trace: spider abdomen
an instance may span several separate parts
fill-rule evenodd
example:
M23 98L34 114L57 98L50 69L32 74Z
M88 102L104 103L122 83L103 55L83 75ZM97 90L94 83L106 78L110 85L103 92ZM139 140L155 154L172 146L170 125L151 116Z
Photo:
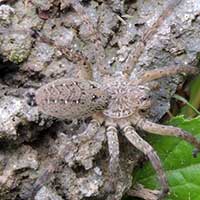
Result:
M106 107L108 100L106 93L99 88L97 83L90 81L86 80L70 79L58 79L43 86L36 91L36 102L38 106L39 110L46 114L62 119L68 119L79 118L89 116L93 113Z

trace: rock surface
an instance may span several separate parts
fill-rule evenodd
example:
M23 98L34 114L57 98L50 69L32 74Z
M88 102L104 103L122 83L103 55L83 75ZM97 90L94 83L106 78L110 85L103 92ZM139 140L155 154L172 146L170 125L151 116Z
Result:
M116 192L110 194L108 184L108 163L109 159L105 135L105 129L102 127L95 137L85 143L81 142L84 137L82 133L87 125L88 120L81 120L76 123L64 122L44 115L38 112L37 108L27 105L25 94L31 89L38 88L43 84L61 77L76 77L80 63L76 63L65 55L55 45L61 45L81 52L93 65L95 79L99 81L93 44L90 40L90 31L79 15L70 6L69 1L61 0L52 1L42 0L22 1L18 0L12 1L5 0L0 2L0 125L0 182L0 199L18 200L23 198L26 188L32 185L52 160L58 158L58 168L48 183L39 191L34 199L41 200L64 200L95 199L120 200L125 193L131 186L131 173L133 168L137 163L140 154L120 135L120 160L121 168L118 179ZM150 0L125 1L115 0L107 2L102 0L91 0L82 2L85 9L100 33L101 40L107 55L105 61L111 70L121 70L128 55L146 28L152 25L169 1L159 0L154 1ZM157 34L147 44L144 52L140 58L132 73L132 77L147 69L179 64L188 64L195 63L196 56L200 49L200 3L195 0L182 0L180 4L168 18L164 21ZM155 102L151 112L151 120L158 121L169 108L170 99L181 81L180 76L160 80L160 90L156 92L154 98ZM40 36L45 36L55 41L54 45L41 39ZM57 153L66 149L65 158L61 159Z

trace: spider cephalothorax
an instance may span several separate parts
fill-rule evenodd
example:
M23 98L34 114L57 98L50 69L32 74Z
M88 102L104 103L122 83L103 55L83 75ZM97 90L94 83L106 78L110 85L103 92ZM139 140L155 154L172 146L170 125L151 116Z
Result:
M161 23L170 13L181 0L176 0L171 3L150 29L144 32L144 36L138 43L136 50L131 52L121 71L113 74L106 68L104 60L105 56L98 32L94 28L83 8L78 1L72 1L72 5L76 11L87 25L92 32L91 40L94 44L96 55L96 65L101 79L95 79L92 74L87 65L83 65L78 75L77 79L59 79L45 85L36 91L36 102L40 111L49 115L62 119L70 119L90 116L93 118L84 132L89 136L93 136L101 126L105 126L109 152L110 156L110 164L109 164L111 183L120 167L119 160L119 156L120 152L118 138L119 129L131 144L141 151L148 157L157 173L162 188L157 198L160 198L167 193L168 189L167 180L159 158L153 148L135 131L139 129L155 134L174 136L179 137L187 141L200 150L200 142L190 134L177 127L161 125L150 121L147 117L148 111L151 106L151 91L157 87L153 81L163 77L170 76L182 73L195 74L199 72L198 68L187 66L175 66L163 67L159 69L150 70L142 73L136 78L132 80L131 75L133 69L144 49L146 43L156 32ZM54 167L51 166L42 177L37 180L33 188L33 194L44 182L44 176L53 171ZM68 53L62 48L58 47L64 55Z
M140 111L148 109L150 106L150 90L151 89L146 86L142 85L136 85L125 76L121 73L115 73L118 75L114 75L111 77L106 77L105 81L103 83L103 89L108 92L106 93L110 96L109 101L109 103L107 107L103 112L104 115L111 118L118 119L124 118L128 117L132 115L137 115Z

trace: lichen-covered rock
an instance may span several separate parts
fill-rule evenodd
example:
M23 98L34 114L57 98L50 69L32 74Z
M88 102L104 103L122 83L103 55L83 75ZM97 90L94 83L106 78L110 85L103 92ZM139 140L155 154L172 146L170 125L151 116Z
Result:
M26 145L23 145L19 148L14 147L11 149L6 151L6 150L0 152L0 168L1 172L0 179L0 198L2 199L6 199L9 195L9 189L18 187L21 180L23 180L23 173L22 173L18 176L15 175L20 171L22 172L25 170L30 169L35 170L37 169L39 164L37 158L37 151L33 150L30 146ZM7 190L8 193L4 192Z
M45 43L43 43L39 42L41 43L36 43L36 48L33 49L28 59L28 62L25 62L21 68L22 70L27 71L31 74L33 73L37 73L43 71L51 62L53 58L54 52L55 51L54 48Z
M61 152L66 151L66 153L64 153L65 157L65 162L71 167L75 165L75 164L79 164L85 168L87 170L93 167L93 160L102 148L103 143L105 140L105 133L104 135L105 130L101 129L94 137L87 139L87 135L83 134L75 135L72 137L68 137L67 135L63 134L62 133L58 135L57 146L58 152Z
M64 199L59 196L54 192L44 186L38 193L35 197L35 200L62 200Z
M104 178L102 175L101 169L100 169L97 167L96 167L82 177L77 177L75 172L70 168L65 168L61 176L61 182L65 196L69 199L71 199L78 200L83 198L86 197L96 196L99 192L99 191L103 184L103 180Z
M13 143L22 143L22 142L30 140L37 135L38 135L38 131L44 129L44 124L48 125L45 127L47 127L51 124L51 120L48 119L48 124L47 122L47 118L45 121L45 117L40 117L40 116L36 107L31 108L33 107L28 106L24 100L16 97L9 96L5 96L5 97L0 98L0 114L1 112L0 119L0 141L13 141ZM39 124L34 126L33 122Z
M1 36L0 37L0 42L1 40L0 47L0 54L2 54L5 58L6 59L14 63L18 64L26 60L28 57L30 53L32 42L32 38L30 34L25 32L26 31L18 32L19 33L10 31L12 30L7 30L9 31Z
M0 138L3 139L1 138L11 139L11 138L15 140L17 137L17 126L20 122L20 114L22 113L23 105L21 100L17 98L11 97L5 97L1 99L0 100L0 114L1 112L0 119Z
M92 67L95 80L101 83L96 63L99 54L94 51L94 43L90 41L92 34L84 20L70 5L70 1L60 0L53 1L39 0L26 1L17 0L13 1L3 1L4 5L0 6L0 91L0 149L0 179L2 183L0 191L0 199L16 200L22 198L27 185L31 186L53 160L58 159L58 166L47 184L38 191L35 199L54 200L68 199L72 200L95 199L120 200L125 192L131 187L131 173L133 168L137 163L139 155L119 133L120 147L120 161L121 169L118 175L117 189L115 193L110 193L108 165L109 158L106 141L103 129L93 138L84 143L80 142L84 139L83 131L86 127L88 120L75 123L66 122L51 118L38 112L37 107L28 106L25 101L24 94L31 88L37 88L45 83L61 77L77 77L79 67L83 64L68 56L63 49L56 47L60 45L65 49L72 49L82 53L82 57L87 57ZM80 1L91 19L101 38L106 54L105 62L112 71L121 70L129 54L143 33L157 18L169 1L160 0L152 1L126 1L114 0L108 1L98 0ZM145 49L133 71L132 76L136 76L144 70L171 65L192 63L200 49L199 43L200 27L200 5L198 1L192 0L182 2L160 27L158 32L147 44ZM160 80L160 89L154 93L154 104L152 108L150 118L155 121L160 119L169 108L169 101L180 81L179 77ZM66 152L63 157L58 156L61 151Z
M42 10L49 10L53 4L54 1L52 0L34 0L32 1L35 6Z
M80 192L82 196L87 197L96 196L98 193L100 188L103 184L103 179L101 170L97 167L93 169L95 170L94 171L93 174L90 175L86 177L80 178L79 177L78 184L77 183Z
M11 24L11 17L13 16L14 12L15 12L13 8L8 5L1 5L0 8L0 27L6 27Z

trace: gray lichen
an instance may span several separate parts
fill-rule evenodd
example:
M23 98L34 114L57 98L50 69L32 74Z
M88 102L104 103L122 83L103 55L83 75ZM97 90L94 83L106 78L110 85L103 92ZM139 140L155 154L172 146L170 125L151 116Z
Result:
M13 8L8 5L1 5L0 8L0 26L5 27L6 27L11 24L12 20L11 19L15 11Z
M13 197L17 195L15 194L10 195L9 192L10 188L15 187L23 180L23 175L25 175L22 170L30 169L35 170L37 169L39 164L37 158L37 151L33 150L30 146L26 145L23 145L17 149L17 151L13 149L11 150L5 150L0 152L0 158L1 156L0 163L0 168L4 170L1 171L0 179L0 183L1 187L0 192L0 198L3 199L9 199L7 198L16 199ZM21 171L20 175L17 175L19 171Z
M31 48L32 44L32 39L30 35L30 34L23 32L25 33L16 33L11 31L8 32L2 36L0 36L1 45L0 46L0 54L2 54L5 58L6 59L14 63L18 64L22 62L27 59L30 53Z
M22 121L21 117L23 108L23 104L21 99L12 97L4 97L0 99L0 106L1 104L0 111L1 114L0 119L0 137L1 139L10 140L8 139L16 140L17 138L18 133L17 132L17 127Z

